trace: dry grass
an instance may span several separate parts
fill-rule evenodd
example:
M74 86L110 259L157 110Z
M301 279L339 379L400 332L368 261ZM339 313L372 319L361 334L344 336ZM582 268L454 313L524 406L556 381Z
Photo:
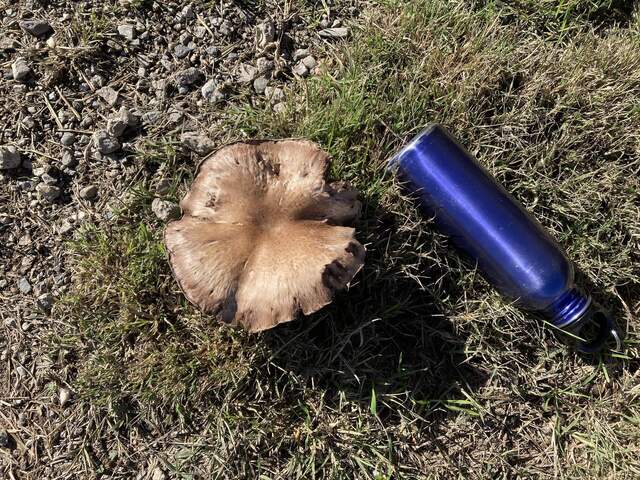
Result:
M76 271L75 294L56 310L60 319L50 340L52 360L65 357L78 399L73 416L83 428L69 455L77 455L78 472L107 474L107 478L131 478L141 464L160 465L177 478L633 478L640 476L640 386L638 324L640 309L640 22L608 1L584 10L579 2L518 2L509 8L496 1L474 6L460 0L423 1L388 2L371 9L362 28L320 76L296 84L286 114L257 106L216 112L229 138L306 136L322 144L335 158L334 175L352 182L361 190L365 207L358 238L368 247L367 264L355 286L318 314L256 336L219 327L187 305L170 276L160 240L162 227L150 215L147 185L141 185L116 220L86 230L70 248ZM392 151L431 120L445 123L565 246L597 299L610 309L628 333L626 354L585 361L562 346L536 319L509 306L459 257L384 175L382 164ZM139 151L138 162L163 163L176 174L176 198L185 190L195 162L164 142ZM624 26L602 25L602 19L624 19Z

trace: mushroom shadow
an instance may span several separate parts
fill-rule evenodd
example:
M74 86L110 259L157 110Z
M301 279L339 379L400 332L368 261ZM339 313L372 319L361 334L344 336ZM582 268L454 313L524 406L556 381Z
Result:
M468 363L464 352L466 337L458 333L438 304L438 299L429 291L428 278L443 276L445 272L418 255L406 260L415 263L410 267L418 274L427 271L427 279L423 282L405 271L405 260L389 261L389 251L396 246L405 246L414 233L401 230L396 223L400 219L371 203L365 205L363 218L359 226L358 237L368 244L365 265L348 292L339 292L333 303L312 315L265 332L263 339L272 351L271 360L278 367L294 373L313 387L323 389L326 403L336 405L344 399L364 404L387 422L399 421L403 409L411 409L412 413L430 421L456 414L454 410L447 410L448 400L465 398L462 391L472 392L487 381L487 375ZM427 235L423 242L428 243L431 237Z

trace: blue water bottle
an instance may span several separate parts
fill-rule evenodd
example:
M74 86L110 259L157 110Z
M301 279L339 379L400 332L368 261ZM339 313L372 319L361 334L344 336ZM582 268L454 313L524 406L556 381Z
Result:
M522 308L540 313L554 325L574 338L579 352L592 353L601 350L613 339L617 350L621 350L621 335L611 318L592 301L590 296L575 285L573 265L566 257L561 248L535 219L441 126L435 124L429 126L391 158L389 166L417 198L424 211L433 218L439 229L450 237L454 244L469 255L485 278L503 294Z

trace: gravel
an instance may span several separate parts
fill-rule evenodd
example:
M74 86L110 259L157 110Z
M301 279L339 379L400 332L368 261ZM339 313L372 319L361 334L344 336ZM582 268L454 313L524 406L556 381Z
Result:
M61 191L59 187L46 183L41 183L37 185L36 189L40 198L45 201L51 203L58 199L61 195Z
M70 132L66 132L61 136L61 141L62 145L67 146L72 146L76 141L76 137L74 133Z
M18 282L18 288L20 292L21 293L25 295L29 294L31 292L32 288L30 283L27 278L23 277L21 277Z
M97 196L98 192L98 188L94 185L90 185L83 188L79 191L79 196L85 200L89 200L93 199Z
M20 166L21 162L21 158L20 154L15 146L8 145L0 147L0 170L7 170L14 169Z
M52 28L50 24L44 20L36 19L26 20L19 22L20 28L25 32L37 37L44 35L52 31Z
M109 154L120 150L121 145L117 138L109 134L109 132L105 130L99 130L93 134L92 138L93 144L97 151L102 154Z
M133 25L127 24L121 24L123 25L118 25L117 30L119 35L126 39L130 41L135 39L136 33L135 28Z
M159 198L155 198L152 203L152 210L156 217L162 221L165 222L179 218L181 214L180 207L176 203L165 200Z
M0 354L4 339L23 350L46 351L41 342L46 332L62 323L49 321L56 313L55 299L64 297L72 279L66 243L79 233L84 222L102 228L119 219L111 207L125 203L131 189L140 186L153 192L152 212L162 223L181 214L173 196L181 197L184 180L177 172L195 171L199 159L228 140L226 118L235 109L249 105L283 111L296 65L312 54L319 61L329 60L315 26L323 13L314 9L285 11L276 0L261 2L217 2L137 1L87 2L23 0L3 10L0 52L3 62L0 119L5 127L0 133L0 318L11 320L0 334ZM43 416L27 412L29 421L25 427L17 427L21 409L4 409L11 432L16 428L24 438L55 438L85 420L82 411L74 411L81 401L66 403L64 412L71 416L60 417L60 401L51 394L51 378L60 386L73 381L77 365L57 359L45 366L26 364L22 379L0 386L0 397L25 399L25 403L43 408ZM66 477L83 478L87 472L75 470L82 455L68 437L39 453L27 475L22 469L25 459L7 459L17 477L50 478ZM117 459L118 467L108 467L119 478L136 478L130 465ZM349 12L328 1L331 12L327 29ZM100 453L100 447L89 439L87 447L101 464L112 462ZM145 466L147 457L136 449L136 464ZM33 361L50 360L40 352ZM311 75L315 70L303 63ZM158 165L172 165L164 171ZM114 437L105 443L117 443Z
M194 132L186 132L181 135L181 139L182 145L188 149L193 151L200 155L205 155L209 153L215 149L216 145L210 138L205 135Z
M32 71L29 65L25 59L21 57L17 57L11 66L12 75L14 80L19 81L23 81L27 79L30 75Z
M323 38L334 39L343 39L348 37L350 33L349 29L345 27L339 27L337 28L326 28L318 32L319 36Z

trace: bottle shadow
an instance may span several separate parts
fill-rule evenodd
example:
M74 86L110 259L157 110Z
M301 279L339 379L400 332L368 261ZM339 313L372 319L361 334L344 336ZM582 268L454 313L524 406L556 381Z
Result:
M625 352L624 341L631 333L628 323L623 319L633 317L634 313L628 310L628 306L633 305L634 299L640 298L640 284L626 284L616 289L617 295L607 291L590 280L585 272L576 267L575 275L577 284L590 294L593 302L600 306L605 314L611 318L621 335L622 343L622 352ZM584 362L594 365L604 361L607 365L610 374L616 377L626 370L633 374L640 369L640 358L624 359L605 353L598 355L580 355Z
M348 292L339 292L332 304L300 321L286 324L265 333L263 339L272 352L271 360L277 367L294 373L307 384L324 390L326 403L336 405L344 400L360 402L388 422L393 416L398 419L408 411L423 419L444 418L459 411L459 400L465 398L464 392L472 392L486 382L486 374L466 362L465 346L466 336L458 332L439 306L438 298L430 290L431 276L442 274L416 242L429 248L432 232L424 232L423 238L416 239L416 230L400 228L397 217L376 206L367 205L365 216L359 226L358 238L368 247L365 265Z

